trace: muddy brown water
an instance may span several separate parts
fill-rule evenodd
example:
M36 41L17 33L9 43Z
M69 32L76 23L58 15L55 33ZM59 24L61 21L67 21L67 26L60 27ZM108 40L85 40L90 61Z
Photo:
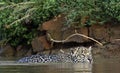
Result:
M108 59L104 58L98 57L94 59L94 63L92 65L88 64L82 64L78 63L80 64L65 63L57 64L59 63L54 64L56 63L52 64L53 63L49 64L45 63L41 64L42 63L36 64L31 64L25 63L27 64L21 64L15 63L15 61L14 60L10 60L2 59L0 61L0 73L120 73L120 61L119 57L115 58L109 58L111 59L107 58Z

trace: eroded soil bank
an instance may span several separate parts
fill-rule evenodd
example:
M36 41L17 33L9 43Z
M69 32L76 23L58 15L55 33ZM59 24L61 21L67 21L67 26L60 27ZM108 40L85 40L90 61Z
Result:
M93 56L99 56L97 55L103 56L107 58L113 57L117 57L120 56L120 26L119 24L113 24L97 25L93 25L90 27L89 28L85 27L78 28L76 29L71 27L69 28L64 28L63 30L63 23L60 23L64 21L62 18L58 18L58 20L54 21L55 20L51 20L42 24L45 26L41 29L47 31L43 31L41 36L41 33L40 32L40 36L37 37L33 39L32 43L31 41L32 48L28 47L30 46L22 45L17 46L19 47L14 48L12 47L8 44L4 46L3 45L0 49L0 56L3 57L18 57L29 56L33 54L37 54L44 50L48 50L47 51L43 51L47 54L51 53L50 52L49 48L50 49L55 46L56 48L62 45L60 44L58 43L53 45L52 42L51 42L49 37L45 34L46 32L50 34L52 38L52 39L56 40L60 40L60 41L65 39L69 36L75 33L75 30L77 30L77 33L83 34L93 38L97 40L103 44L103 46L99 46L98 44L91 45L93 46ZM71 38L67 41L69 42L73 41L78 42L85 42L89 41L89 40L83 37L75 36ZM53 50L54 53L57 51ZM61 44L63 45L65 44ZM53 27L54 26L56 27Z

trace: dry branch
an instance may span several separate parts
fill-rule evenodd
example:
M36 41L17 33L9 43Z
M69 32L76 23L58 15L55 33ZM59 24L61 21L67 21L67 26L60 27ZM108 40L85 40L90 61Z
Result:
M13 22L8 26L10 26L18 22L20 22L25 19L29 17L31 15L27 14L29 15L26 15L23 17Z
M22 2L17 4L13 3L13 4L2 7L0 7L0 11L5 9L8 8L9 8L21 5L28 5L35 4L35 2ZM3 5L5 5L4 3Z
M120 39L115 39L116 41L120 41Z
M70 38L77 35L80 36L85 37L83 38L87 38L91 40L92 40L97 43L101 46L103 46L103 44L96 40L92 38L85 35L78 33L74 33L76 34L73 34L69 36L64 40L59 41L61 40L54 40L49 33L48 36L49 37L51 41L55 42L59 42L57 43L62 42L67 42L65 41L69 40L69 38Z

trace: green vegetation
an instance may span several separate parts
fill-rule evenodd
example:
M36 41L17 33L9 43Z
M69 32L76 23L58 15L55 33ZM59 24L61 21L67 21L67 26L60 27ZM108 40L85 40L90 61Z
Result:
M7 42L14 46L16 46L20 44L24 44L26 45L31 43L32 37L33 39L36 35L36 32L39 25L40 23L40 25L44 22L50 19L54 16L59 13L56 7L56 2L54 2L51 0L45 0L47 1L43 0L39 1L35 0L31 1L25 1L21 0L21 1L14 0L10 2L1 2L0 13L1 16L0 17L1 22L0 23L0 29L1 29L0 31L2 32L1 36L5 44L5 42Z
M95 24L96 22L100 24L105 24L103 23L108 22L114 19L116 21L120 21L120 13L119 15L120 11L120 4L119 0L70 0L72 1L66 0L62 0L65 2L61 2L59 3L64 3L64 7L61 9L65 9L63 10L69 15L67 16L68 22L67 20L68 24L72 24L72 23L76 22L80 23L80 25L82 24L81 21L82 18L87 16L86 20L87 18L87 21L86 22L91 25L91 24Z
M37 35L37 28L42 25L42 23L49 20L55 16L62 13L66 14L66 18L67 20L65 25L70 26L75 26L79 27L80 26L96 24L96 23L103 24L106 22L115 23L120 21L120 4L119 0L0 0L0 36L2 39L2 43L9 43L13 46L15 47L20 44L22 44L26 45L30 44L32 39ZM81 20L85 18L84 22Z

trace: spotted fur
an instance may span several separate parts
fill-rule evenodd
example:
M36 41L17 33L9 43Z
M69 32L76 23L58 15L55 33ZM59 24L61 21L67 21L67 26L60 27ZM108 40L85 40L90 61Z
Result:
M76 63L83 62L81 63L87 62L92 63L93 59L92 58L91 47L88 48L84 47L74 47L76 48L71 48L71 51L68 53L53 54L49 55L44 54L34 55L27 57L21 58L23 59L18 60L18 63L51 63L51 62L55 63L59 63L64 62L62 63L71 62ZM75 52L70 52L73 51Z
M72 58L76 58L72 60L75 60L72 62L83 62L81 63L86 62L93 63L92 52L91 53L92 48L90 46L89 48L83 47L76 47L76 49L75 47L76 51L73 55L74 57Z

